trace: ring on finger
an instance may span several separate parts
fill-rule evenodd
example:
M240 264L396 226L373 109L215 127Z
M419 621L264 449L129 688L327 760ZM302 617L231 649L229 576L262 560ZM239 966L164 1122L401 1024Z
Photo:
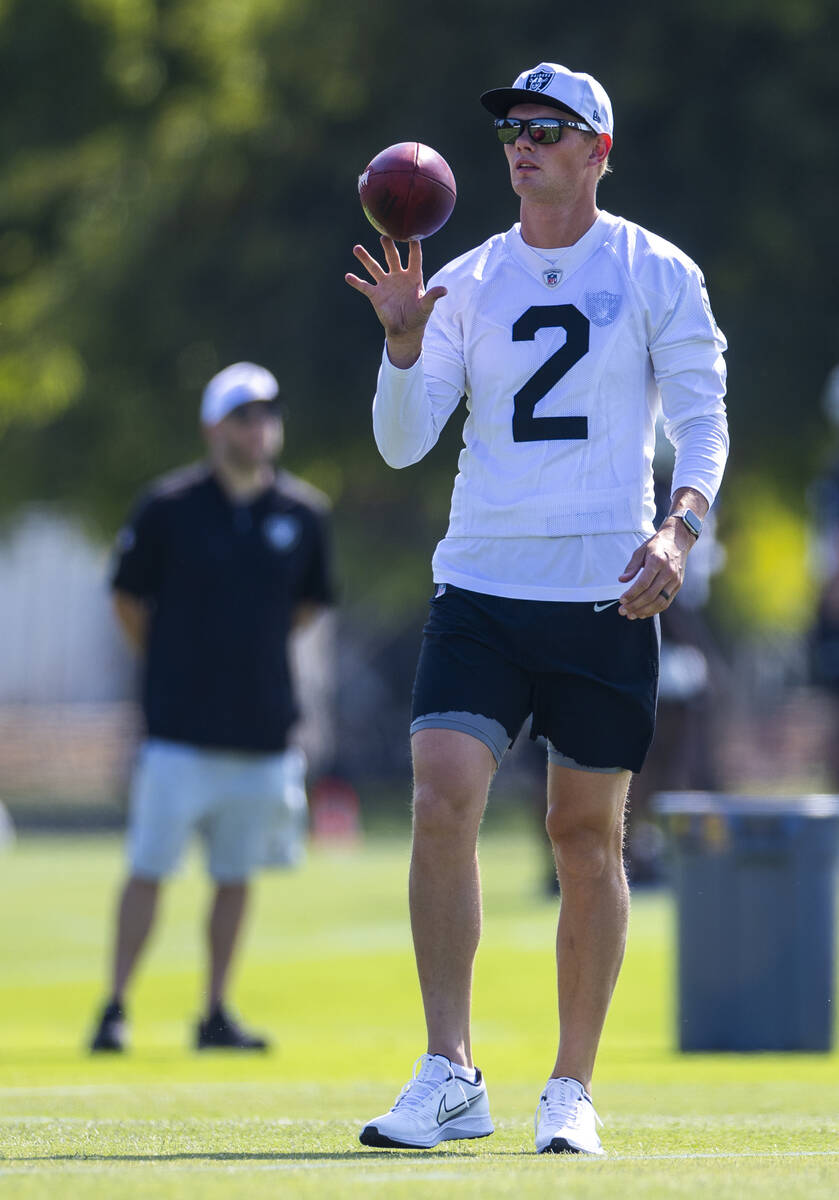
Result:
M669 602L672 596L666 590L662 588L660 592L660 596L664 598L665 600Z

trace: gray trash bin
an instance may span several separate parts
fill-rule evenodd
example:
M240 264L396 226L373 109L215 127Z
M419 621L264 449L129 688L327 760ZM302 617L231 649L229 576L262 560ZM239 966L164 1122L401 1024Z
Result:
M682 1051L830 1051L833 1041L835 961L836 865L839 854L839 797L828 795L792 797L755 797L684 792L658 794L652 803L665 828L672 853L678 913L678 1040Z

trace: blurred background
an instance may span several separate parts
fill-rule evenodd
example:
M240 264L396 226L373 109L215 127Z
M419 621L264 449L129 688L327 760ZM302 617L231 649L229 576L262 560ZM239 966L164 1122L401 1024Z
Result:
M839 688L839 373L839 323L836 129L839 4L834 0L654 0L631 6L606 0L579 16L543 0L428 0L419 6L364 0L1 0L0 33L2 175L0 193L0 797L18 828L118 825L138 726L135 667L112 621L106 584L108 549L136 493L154 476L202 455L196 417L201 389L219 367L248 358L277 374L288 406L286 466L326 492L333 503L340 604L331 628L299 649L312 784L338 779L359 799L363 821L393 802L407 810L409 690L431 581L429 557L445 526L460 437L457 413L429 458L407 471L393 472L379 460L371 437L370 406L382 344L373 313L343 282L354 242L378 245L357 201L356 178L379 149L399 140L420 140L440 150L455 171L459 197L450 223L423 246L427 273L517 220L517 205L478 94L546 58L595 75L611 95L617 120L612 175L601 187L600 204L673 240L703 267L718 322L729 338L729 402L733 451L714 521L665 635L660 737L648 769L635 786L637 815L656 789L691 787L783 792L833 790L839 761L835 688ZM529 807L541 793L542 760L525 744L512 753L495 788L499 802ZM636 879L656 876L657 839L638 819L633 849Z

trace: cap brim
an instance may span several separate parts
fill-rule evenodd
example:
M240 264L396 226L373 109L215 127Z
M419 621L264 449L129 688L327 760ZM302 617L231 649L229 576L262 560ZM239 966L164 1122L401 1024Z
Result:
M236 396L234 403L221 403L213 409L210 405L205 412L203 407L200 415L202 424L206 426L213 426L217 425L237 409L252 403L264 403L270 406L273 414L281 420L285 418L286 412L285 404L280 395L270 398L250 394Z
M517 104L527 103L534 104L541 104L580 116L575 110L549 96L530 90L509 87L487 91L481 95L480 100L483 106L496 117L506 117L510 108Z

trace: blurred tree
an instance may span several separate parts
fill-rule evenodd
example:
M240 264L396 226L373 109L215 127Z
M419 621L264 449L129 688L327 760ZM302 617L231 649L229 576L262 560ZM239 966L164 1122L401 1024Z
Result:
M604 82L616 106L615 175L603 184L602 204L671 238L703 265L718 319L729 336L734 470L751 469L780 489L803 489L824 429L815 401L835 354L839 304L831 264L837 252L833 204L839 166L827 152L836 124L835 45L838 0L651 0L634 8L604 0L593 15L560 17L548 0L526 0L514 10L503 0L430 1L412 10L378 0L1 0L0 65L7 95L0 120L4 172L0 185L0 501L5 510L32 498L70 504L110 533L136 489L152 475L200 452L195 423L199 391L213 370L238 358L261 360L279 375L290 407L288 461L334 498L348 597L384 615L423 603L431 548L444 527L459 438L457 416L422 467L392 473L377 458L370 433L369 407L381 345L374 317L342 281L355 240L377 245L355 198L356 175L383 145L413 137L436 146L454 166L460 195L452 220L425 248L428 271L516 219L516 203L476 96L546 57L591 72Z
M741 632L744 614L749 613L751 627L762 632L783 635L795 634L810 625L818 597L817 583L808 569L809 542L804 507L791 504L779 495L770 478L749 470L732 478L727 497L727 555L737 568L724 574L717 591L719 625L726 631ZM759 521L753 520L756 512L762 514Z

